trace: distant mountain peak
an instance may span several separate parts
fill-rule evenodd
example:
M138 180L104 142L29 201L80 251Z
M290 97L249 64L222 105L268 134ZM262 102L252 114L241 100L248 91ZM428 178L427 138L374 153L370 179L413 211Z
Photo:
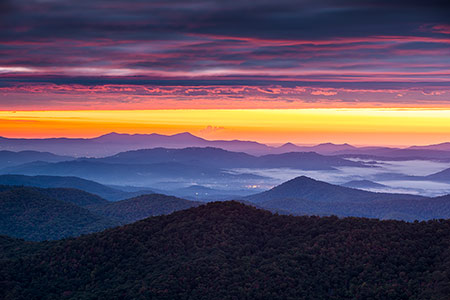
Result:
M107 137L112 137L116 136L129 135L127 134L122 134L115 132L111 132L106 134L105 134L98 137L98 138Z
M328 184L328 183L320 181L318 181L312 178L303 175L294 178L282 183L279 185L274 187L272 190L279 189L284 189L285 187L292 186L297 186L297 187L314 184L314 185L319 184Z
M284 144L279 147L280 148L285 148L290 147L288 148L293 147L298 147L298 146L290 142L288 142Z
M294 178L286 182L285 183L285 184L290 183L305 183L320 182L312 178L303 175Z
M368 188L383 188L387 187L387 186L368 180L353 180L346 183L340 185L346 187L361 189Z
M339 144L328 142L327 143L323 143L316 145L319 146L325 146L340 147L344 147L355 148L355 147L347 143Z
M173 138L178 138L183 140L186 141L200 141L202 142L207 141L202 138L197 136L196 136L189 132L181 132L183 133L179 133L169 136Z
M413 199L421 199L421 196L404 194L378 193L332 184L310 178L306 176L300 176L276 186L270 190L257 194L246 197L245 199L255 203L263 203L270 206L270 201L275 202L285 199L302 199L316 202L337 203L367 203L378 200Z
M189 132L184 132L175 134L171 135L173 136L179 136L190 137L194 137L198 138L198 137L194 135Z

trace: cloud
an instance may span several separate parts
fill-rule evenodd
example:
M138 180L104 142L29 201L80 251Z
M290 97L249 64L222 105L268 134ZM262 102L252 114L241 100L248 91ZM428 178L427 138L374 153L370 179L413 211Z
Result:
M334 91L322 90L315 90L311 92L311 95L317 95L332 96L337 94L338 93Z
M325 96L329 101L338 89L357 90L392 90L407 89L438 90L449 85L450 51L448 1L364 0L281 0L239 1L211 0L147 0L113 1L107 0L73 1L30 0L10 1L0 0L0 87L4 92L27 95L38 101L37 91L61 97L68 94L81 98L90 99L89 94L115 94L124 98L178 96L181 101L197 97L213 104L217 97L279 102L296 104L303 101L317 101L314 96Z
M225 128L220 126L214 126L208 125L208 126L198 132L202 135L206 135L206 136L216 132L225 130Z

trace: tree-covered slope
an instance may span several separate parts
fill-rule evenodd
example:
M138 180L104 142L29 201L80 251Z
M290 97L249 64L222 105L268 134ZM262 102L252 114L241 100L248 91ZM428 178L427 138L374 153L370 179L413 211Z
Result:
M199 205L202 203L164 195L156 194L144 195L116 202L110 202L98 196L81 190L66 188L48 188L5 186L0 185L0 235L3 234L28 240L58 239L71 236L78 236L82 234L100 231L115 226L126 224L152 216L167 214Z
M70 202L57 199L40 191L40 189L27 187L1 187L4 189L0 193L0 234L31 240L36 240L57 239L99 231L120 224L117 222L106 219Z
M149 218L133 224L78 238L42 244L42 250L37 250L35 255L0 260L0 280L3 286L0 296L5 299L332 299L448 299L450 292L450 221L435 221L411 223L354 218L339 219L335 217L297 217L276 215L234 202L213 203L163 216Z
M123 223L129 223L146 218L150 216L169 214L175 211L186 209L201 205L201 202L191 201L171 196L168 196L160 194L148 194L116 202L111 202L105 205L93 207L90 209L98 214L108 218L121 221Z

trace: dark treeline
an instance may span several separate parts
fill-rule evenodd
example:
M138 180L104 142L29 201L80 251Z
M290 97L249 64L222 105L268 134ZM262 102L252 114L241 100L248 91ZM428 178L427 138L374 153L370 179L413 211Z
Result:
M382 221L361 218L313 217L301 217L277 215L235 202L213 203L163 216L149 218L132 224L77 238L52 242L32 243L5 238L0 239L3 254L0 258L0 298L5 299L385 299L448 299L450 292L450 220L440 220L422 222Z

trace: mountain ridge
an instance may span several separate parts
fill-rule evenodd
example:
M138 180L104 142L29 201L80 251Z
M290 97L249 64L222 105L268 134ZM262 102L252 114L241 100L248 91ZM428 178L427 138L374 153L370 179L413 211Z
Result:
M299 146L292 143L287 143L279 147L274 147L254 141L242 140L208 140L186 132L169 135L155 133L145 134L134 134L112 132L92 138L36 138L32 139L0 137L0 150L18 151L23 150L48 151L60 155L79 157L97 157L110 156L121 152L146 148L169 147L177 148L196 147L218 147L229 151L244 152L254 155L279 154L286 150L306 152L311 151L326 155L352 154L357 155L373 155L394 157L405 157L413 155L429 156L436 159L443 155L448 159L450 150L446 143L426 146L412 146L408 148L370 147L357 147L347 144L322 143L314 146ZM407 151L417 151L411 153Z

